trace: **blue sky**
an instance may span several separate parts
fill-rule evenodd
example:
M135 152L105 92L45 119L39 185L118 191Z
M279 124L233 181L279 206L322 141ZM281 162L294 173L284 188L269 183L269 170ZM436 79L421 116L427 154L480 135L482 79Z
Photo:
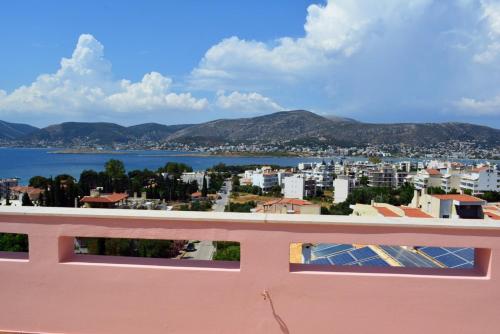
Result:
M43 126L64 121L111 121L123 124L134 124L153 121L166 124L191 123L221 118L249 117L285 109L306 109L321 114L333 114L370 122L428 122L463 121L500 127L500 0L435 0L199 1L177 1L19 1L0 4L0 119Z

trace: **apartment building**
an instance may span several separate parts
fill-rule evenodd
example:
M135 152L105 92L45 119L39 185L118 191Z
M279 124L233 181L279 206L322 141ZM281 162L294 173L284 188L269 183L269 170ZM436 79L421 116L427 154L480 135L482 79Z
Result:
M347 175L339 175L334 181L334 203L339 203L344 202L347 198L348 196L357 185L356 179L352 178Z
M252 174L252 185L260 187L264 192L270 191L274 186L278 186L279 184L278 178L278 174L274 172L268 171L264 172L256 172Z
M316 183L316 187L322 189L331 189L333 185L334 173L335 167L331 164L322 163L320 164L314 164L311 169L304 169L300 171L306 178L314 179ZM300 170L300 163L299 168Z
M464 191L470 191L473 195L481 193L485 191L500 191L500 184L499 171L495 168L491 166L482 166L477 168L472 169L469 173L463 174L460 181L460 189Z
M301 174L296 174L291 176L285 177L283 183L283 193L285 198L304 199L305 197L314 196L316 189L316 180L308 178Z
M442 174L436 169L428 168L426 169L420 169L417 173L413 178L413 182L415 189L419 190L430 187L441 187L442 179L441 181Z
M419 209L435 218L453 218L476 219L483 219L484 215L482 207L486 204L486 201L473 196L462 194L448 194L430 195L425 192L416 190L413 198L410 207Z
M10 188L17 187L19 184L19 179L15 178L3 178L5 179L0 179L0 196L1 198L5 198Z

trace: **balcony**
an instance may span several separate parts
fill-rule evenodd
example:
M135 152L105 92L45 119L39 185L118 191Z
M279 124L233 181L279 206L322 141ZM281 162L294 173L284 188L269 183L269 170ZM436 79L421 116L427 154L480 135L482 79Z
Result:
M500 308L500 223L473 220L252 214L240 214L89 209L35 208L30 207L0 208L0 232L28 234L29 253L0 253L0 331L20 333L112 333L342 333L500 333L498 314ZM463 270L427 268L359 267L295 264L290 261L290 245L295 243L321 243L379 245L409 245L455 247L472 247L476 248L474 269ZM108 256L87 257L74 253L75 236L84 237L238 241L241 246L241 258L239 262L128 258Z

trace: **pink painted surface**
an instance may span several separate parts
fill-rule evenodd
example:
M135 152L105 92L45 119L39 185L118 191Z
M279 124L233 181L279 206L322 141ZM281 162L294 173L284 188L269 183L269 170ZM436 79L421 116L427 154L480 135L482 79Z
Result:
M0 331L47 333L92 333L96 334L159 333L438 333L500 333L500 283L498 279L500 264L500 230L496 228L403 226L395 219L385 226L359 226L346 223L314 224L314 217L307 223L272 222L274 220L239 221L235 214L233 221L216 219L199 219L72 216L68 214L39 215L31 211L24 215L0 212L0 232L28 233L30 243L29 261L22 258L0 257ZM319 267L289 266L289 245L293 242L323 242L396 245L467 246L480 248L478 271L469 273L415 270L376 270L366 271L350 269L318 271ZM138 260L127 264L121 259L87 259L73 256L72 236L85 236L217 240L240 241L242 249L242 259L239 268L223 263L183 262ZM261 294L267 290L266 298Z

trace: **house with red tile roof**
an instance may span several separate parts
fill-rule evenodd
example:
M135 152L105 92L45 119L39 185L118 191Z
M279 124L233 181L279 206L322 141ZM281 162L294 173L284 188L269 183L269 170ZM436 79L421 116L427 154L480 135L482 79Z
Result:
M415 191L410 207L420 209L427 214L436 218L453 218L476 219L483 219L484 215L482 206L486 204L486 201L474 196L463 194L428 194L424 191Z
M97 192L93 192L91 196L87 196L83 197L80 201L83 205L83 207L88 208L115 208L127 203L128 194L124 193L112 193L110 194Z

